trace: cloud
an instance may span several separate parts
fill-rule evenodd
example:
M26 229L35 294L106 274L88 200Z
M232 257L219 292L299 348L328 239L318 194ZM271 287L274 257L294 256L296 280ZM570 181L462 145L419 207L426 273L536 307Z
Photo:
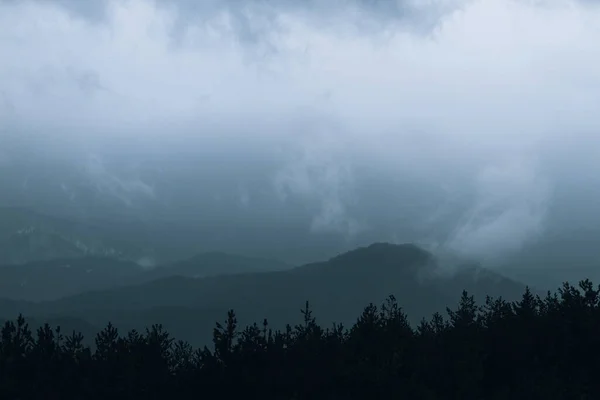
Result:
M237 148L230 162L242 171L249 168L239 149L280 160L278 168L265 176L282 202L302 199L313 213L307 229L355 234L371 227L376 209L366 213L363 193L371 190L369 181L361 180L367 169L395 183L403 176L437 189L440 197L422 225L435 224L449 213L464 213L447 244L458 251L475 254L515 249L540 234L549 217L557 188L581 171L599 167L591 149L600 130L597 106L600 102L600 9L597 3L565 0L527 1L507 0L367 1L187 1L111 0L96 2L24 1L0 2L0 116L3 129L25 136L59 138L62 154L82 152L111 152L143 142L178 159L182 153L204 152L217 144ZM83 161L86 172L101 190L131 204L133 196L158 197L156 189L134 175L124 178L101 162ZM249 209L257 206L251 187L244 185L239 201ZM406 188L400 185L391 199L401 198ZM458 206L449 197L461 198ZM9 137L0 131L0 141Z
M548 210L551 191L550 183L535 170L535 165L527 165L518 161L504 165L488 167L480 172L476 181L477 192L474 204L454 231L445 247L471 257L480 259L491 258L519 250L530 241L536 239L543 233L546 214Z
M3 55L2 84L20 119L29 116L50 123L78 120L83 124L110 122L112 129L124 123L134 124L139 130L153 122L179 119L197 121L207 118L217 121L225 115L259 120L277 115L293 115L301 107L314 107L315 99L327 92L331 112L346 123L375 128L373 134L425 123L447 135L476 139L478 147L484 135L491 136L490 141L506 142L506 136L522 134L503 130L515 123L505 117L522 117L521 128L530 136L551 126L554 118L545 115L551 106L568 115L579 112L582 101L597 98L597 91L584 88L599 77L591 62L578 62L598 54L593 36L598 33L593 17L575 6L531 6L526 3L494 0L463 3L461 8L445 16L427 36L412 32L401 17L366 36L357 23L362 20L377 22L378 13L360 13L351 7L341 8L330 26L322 26L309 9L299 11L292 7L272 8L274 22L253 19L260 9L248 2L246 19L257 24L263 38L276 49L273 57L262 58L261 50L245 45L252 33L240 33L228 8L189 23L179 46L170 46L170 34L177 20L176 9L161 8L148 1L111 1L104 24L90 24L48 3L20 2L5 6ZM554 95L569 95L576 103L559 102ZM207 105L200 100L210 95ZM390 133L401 140L402 133Z
M155 198L154 188L147 184L137 177L133 178L122 178L109 171L100 157L94 155L90 155L84 172L86 177L95 187L98 192L105 194L112 198L119 200L128 206L132 206L136 198L144 197L145 198Z
M9 165L10 165L11 160L8 154L4 151L0 150L0 167L5 167Z
M352 166L348 152L339 138L335 128L325 123L313 127L303 135L302 145L283 167L274 175L273 180L277 193L281 199L285 201L289 195L302 198L307 203L316 203L316 212L311 222L311 230L315 232L336 232L351 236L355 235L365 228L354 218L348 214L348 209L356 200L354 189Z
M242 185L238 185L238 199L239 205L243 208L247 208L250 206L251 202L251 195L249 190Z

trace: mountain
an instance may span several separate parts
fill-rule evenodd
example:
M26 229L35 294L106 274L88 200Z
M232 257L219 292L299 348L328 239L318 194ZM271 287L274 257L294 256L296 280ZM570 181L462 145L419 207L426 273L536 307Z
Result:
M0 297L17 300L46 301L74 295L89 291L105 290L121 286L139 284L172 276L192 277L196 278L226 274L272 271L290 269L288 265L275 260L247 257L215 252L197 255L193 258L171 264L164 265L151 269L142 267L135 263L106 257L95 257L67 258L44 261L34 261L23 264L0 265Z
M347 248L348 243L332 234L311 234L308 240L305 227L293 228L271 224L271 234L265 235L265 228L261 226L259 235L255 226L259 221L237 221L230 218L226 224L223 220L208 220L190 227L168 221L150 222L121 215L105 215L102 219L91 216L77 217L51 216L25 207L0 207L0 265L11 264L21 264L33 261L57 260L87 257L99 257L134 262L146 267L169 264L212 251L241 254L266 259L283 259L298 264L295 260L313 260L322 258L323 254L330 254L331 249ZM297 247L297 242L309 240L310 244Z
M141 259L148 255L148 250L142 245L119 235L116 229L111 231L79 221L73 221L44 215L25 208L0 208L0 264L16 264L29 262L90 256L98 256L131 261Z
M173 276L180 276L194 278L201 278L219 275L251 273L284 270L289 269L292 267L280 261L271 259L255 257L249 257L219 252L207 252L182 261L157 267L146 272L142 278L143 280L148 281Z
M475 266L466 266L452 274L440 274L442 268L433 255L413 245L395 245L378 243L345 253L324 262L309 264L288 270L212 276L201 278L172 276L145 283L86 293L40 303L19 303L3 301L0 305L0 316L15 317L7 313L20 308L23 312L36 318L53 317L67 317L78 318L99 327L110 321L125 329L140 328L159 322L175 335L196 344L208 343L215 321L222 319L230 307L237 311L239 324L259 322L267 318L275 328L300 317L299 310L307 299L311 302L317 319L326 324L335 321L349 325L368 302L379 303L392 293L414 322L455 304L464 288L482 300L486 294L513 299L520 297L524 289L523 285Z
M86 257L82 258L59 259L44 261L35 261L23 264L16 264L0 266L0 297L19 300L42 301L55 299L66 296L70 296L88 291L107 289L123 285L136 283L144 270L135 263L107 258L93 257Z

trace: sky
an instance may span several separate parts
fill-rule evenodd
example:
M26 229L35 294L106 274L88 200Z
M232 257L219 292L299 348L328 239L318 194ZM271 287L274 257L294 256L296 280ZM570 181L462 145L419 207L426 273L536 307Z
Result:
M270 196L275 203L306 202L311 215L305 226L308 232L336 232L350 237L377 228L379 222L408 213L423 232L433 229L452 213L450 234L438 245L473 256L510 252L547 232L551 215L566 215L582 224L589 222L597 196L600 147L600 4L592 1L559 0L295 1L288 0L192 1L109 0L86 2L75 0L0 0L0 173L13 174L20 168L57 171L56 190L72 201L76 195L65 174L75 171L93 184L94 189L132 208L140 201L167 203L179 175L183 185L205 187L212 176L223 176L224 184L243 210L261 208L257 203ZM426 203L408 195L415 182L436 192L425 212L412 212L409 202ZM394 196L375 195L375 181L393 187ZM19 190L32 191L32 180L18 178ZM161 187L155 179L170 170L169 184ZM210 197L219 203L222 193L211 189ZM152 179L143 168L153 161Z

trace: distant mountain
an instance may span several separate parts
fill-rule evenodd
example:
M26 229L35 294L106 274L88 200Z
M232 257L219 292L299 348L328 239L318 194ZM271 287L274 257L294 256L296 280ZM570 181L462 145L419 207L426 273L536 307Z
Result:
M171 276L198 278L226 274L246 273L266 271L276 271L290 268L289 266L278 261L213 252L198 255L187 260L150 269L142 267L136 263L104 257L94 257L68 258L29 262L24 264L0 265L0 297L18 300L41 301L53 300L90 291L105 290L121 286L139 284Z
M83 223L39 214L31 210L23 208L0 208L0 264L16 264L37 261L72 258L88 256L105 257L132 261L144 258L149 252L141 244L122 238L113 231L109 232L105 229Z
M61 259L43 261L35 261L23 264L4 265L0 267L0 297L19 300L41 301L50 300L94 290L103 290L129 284L137 283L144 270L135 263L107 258L93 257Z
M463 288L483 300L485 295L502 296L510 300L519 297L525 288L521 284L475 266L466 266L453 274L440 273L444 265L439 265L433 255L413 245L394 245L379 243L343 254L324 262L311 264L284 271L222 275L197 279L180 276L172 276L141 284L81 294L39 304L7 302L0 303L0 316L15 317L11 313L18 309L37 318L65 316L82 319L95 326L101 326L110 320L124 329L138 328L160 322L172 333L195 344L204 344L208 342L215 320L224 318L226 311L231 308L236 310L240 324L259 322L266 317L276 327L299 318L299 310L307 299L313 305L316 317L323 323L335 322L350 323L368 302L380 303L389 295L394 294L413 322L456 304Z
M133 262L148 267L174 263L179 260L191 258L195 255L217 250L223 253L244 254L265 259L280 259L298 264L295 260L315 260L329 254L334 249L347 248L348 244L343 239L330 235L307 235L306 229L289 229L284 226L275 228L265 237L263 227L258 234L256 228L233 219L200 223L191 227L165 221L158 223L145 222L132 217L116 216L73 218L50 216L28 208L12 207L0 207L0 264L20 264L34 261L57 260L86 257L100 257ZM298 242L303 242L303 246L297 246Z
M248 257L218 252L203 253L188 259L158 267L150 270L145 273L143 279L147 281L173 276L180 276L194 278L202 278L220 275L239 274L260 272L277 271L290 269L292 267L277 260L255 257Z

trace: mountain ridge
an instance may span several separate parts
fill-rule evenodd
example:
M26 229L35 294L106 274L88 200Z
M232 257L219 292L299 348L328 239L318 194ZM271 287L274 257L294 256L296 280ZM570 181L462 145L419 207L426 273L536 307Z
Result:
M106 257L93 256L36 261L23 264L0 265L0 297L18 300L49 301L89 291L105 290L130 285L142 284L172 276L184 276L200 278L222 274L231 274L286 269L291 267L276 260L258 258L215 252L197 254L193 258L170 264L161 265L150 269L142 267L134 262Z
M267 317L274 327L280 327L308 300L314 306L316 318L326 322L350 323L365 304L382 302L388 295L394 295L414 323L456 302L462 290L466 290L483 300L486 295L499 296L512 300L521 297L524 285L491 272L474 276L476 270L471 267L449 276L434 273L442 265L435 265L434 255L413 245L375 244L353 250L320 263L313 263L286 270L210 276L200 278L172 276L141 283L104 290L92 291L39 303L5 303L0 309L0 317L15 317L2 314L2 309L14 311L20 307L36 319L65 317L78 318L96 326L101 326L110 320L127 328L138 329L159 322L179 333L183 333L185 339L198 343L208 340L216 317L223 316L231 307L237 311L240 323L254 323ZM185 336L185 332L206 333L200 337Z

